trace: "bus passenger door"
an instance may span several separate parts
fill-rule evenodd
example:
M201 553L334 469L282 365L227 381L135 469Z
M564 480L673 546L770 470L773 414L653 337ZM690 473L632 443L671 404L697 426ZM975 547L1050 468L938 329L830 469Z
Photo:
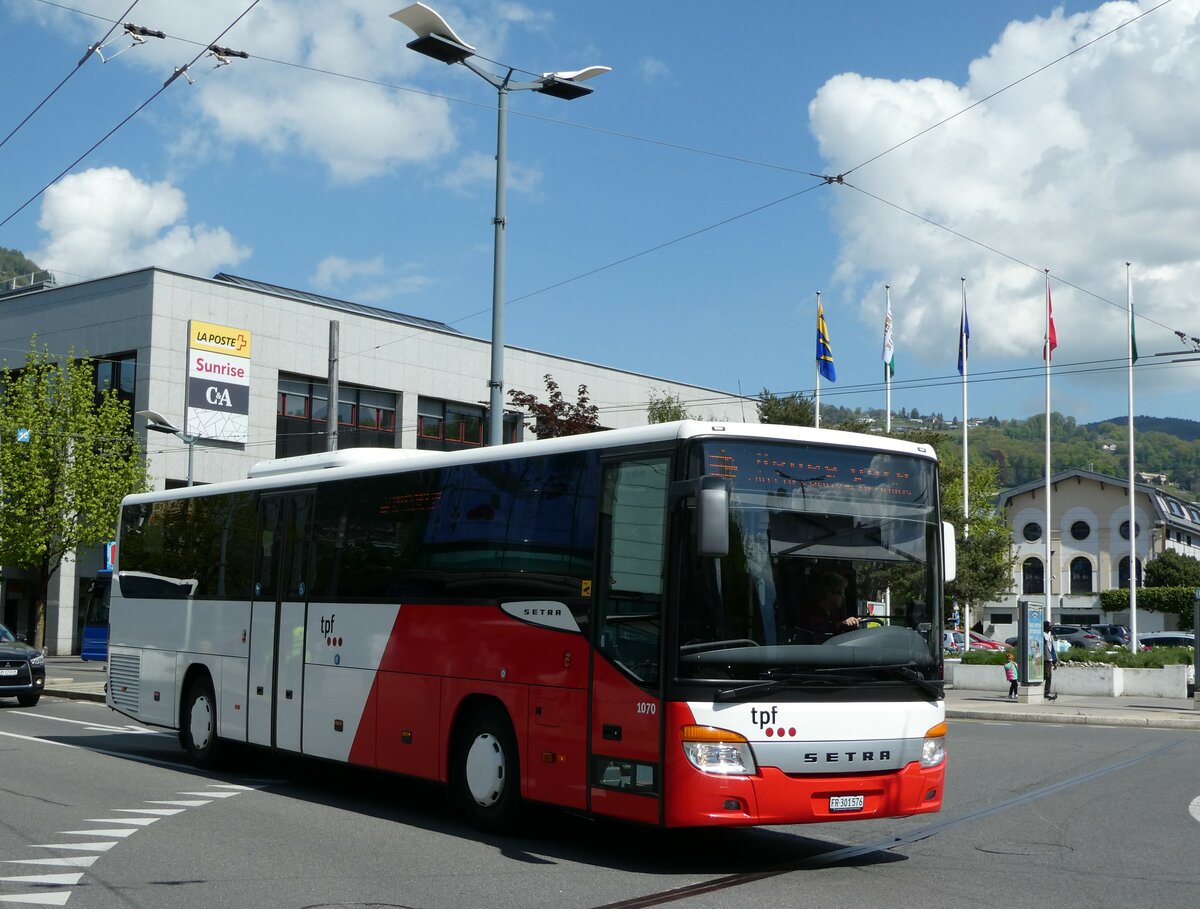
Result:
M665 587L667 496L670 462L668 456L645 456L606 464L604 468L593 624L595 649L592 664L589 763L589 803L593 812L650 823L660 822L662 792L662 622Z
M314 500L312 491L266 494L259 499L257 549L255 560L254 593L252 602L247 730L249 742L296 751L301 749L302 688L310 526Z

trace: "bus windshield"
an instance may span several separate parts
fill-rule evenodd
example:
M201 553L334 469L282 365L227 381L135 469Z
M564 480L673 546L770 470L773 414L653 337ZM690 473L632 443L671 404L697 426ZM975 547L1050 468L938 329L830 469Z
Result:
M729 553L719 559L697 555L695 547L685 547L678 622L678 677L689 680L711 680L724 686L731 680L824 688L865 679L900 686L939 678L941 611L940 533L935 461L889 452L769 442L706 443L699 447L690 462L692 473L723 477L730 486Z

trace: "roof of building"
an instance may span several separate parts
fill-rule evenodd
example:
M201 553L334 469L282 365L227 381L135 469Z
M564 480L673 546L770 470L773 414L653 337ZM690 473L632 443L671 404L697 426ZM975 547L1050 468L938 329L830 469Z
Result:
M214 275L212 279L250 290L283 297L297 301L427 329L442 331L462 335L460 331L443 322L423 318L376 307L372 307L306 291L289 288L222 272Z
M1166 523L1200 526L1200 504L1187 502L1149 483L1135 482L1136 492L1147 496L1156 512ZM1051 485L1056 486L1066 480L1074 478L1112 486L1124 489L1128 489L1128 480L1083 469L1072 469L1053 474L1050 478ZM1045 479L1039 479L1000 492L997 499L1002 507L1008 507L1015 497L1038 490L1045 486Z

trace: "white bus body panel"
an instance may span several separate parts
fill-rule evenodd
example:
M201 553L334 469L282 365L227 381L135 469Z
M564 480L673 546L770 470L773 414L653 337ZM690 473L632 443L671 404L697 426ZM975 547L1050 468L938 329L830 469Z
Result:
M305 651L302 742L305 754L342 761L348 760L373 685L400 608L393 604L313 604L309 611Z

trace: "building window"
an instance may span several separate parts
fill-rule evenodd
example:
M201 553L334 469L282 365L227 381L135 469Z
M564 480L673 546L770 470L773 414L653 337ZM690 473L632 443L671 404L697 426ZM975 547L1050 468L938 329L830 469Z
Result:
M473 405L431 398L419 397L418 405L417 445L419 449L448 451L479 447L485 444L487 439L487 410L481 405ZM516 441L520 425L520 414L504 414L504 443Z
M1085 557L1080 556L1073 559L1070 565L1070 593L1075 594L1093 593L1092 580L1093 576L1091 562Z
M97 397L104 392L111 390L115 391L118 399L129 404L131 413L134 411L134 403L136 379L136 352L127 352L92 359Z
M1128 540L1130 536L1130 521L1124 521L1120 526L1119 530L1120 536L1124 539ZM1135 535L1140 535L1140 525L1135 525Z
M276 457L286 457L321 452L327 449L326 431L329 414L328 384L302 377L281 375L278 387ZM338 449L362 447L396 448L396 422L397 396L393 393L349 385L339 384L338 407Z
M1070 530L1072 536L1075 540L1080 541L1086 540L1090 536L1091 530L1090 525L1085 521L1080 520L1073 523Z
M1119 566L1118 587L1124 589L1129 588L1129 557L1127 556L1120 560ZM1139 588L1143 586L1142 560L1138 559L1136 563L1136 581Z
M1036 522L1028 522L1023 529L1023 535L1025 540L1029 542L1035 542L1041 538L1042 532L1041 526Z
M1040 594L1045 593L1043 564L1040 559L1033 557L1028 557L1022 565L1023 583L1023 594Z

